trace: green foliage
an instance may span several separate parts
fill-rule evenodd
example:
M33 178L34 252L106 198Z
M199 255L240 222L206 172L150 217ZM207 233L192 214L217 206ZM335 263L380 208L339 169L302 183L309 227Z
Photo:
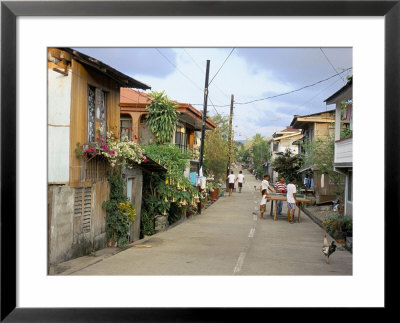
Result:
M303 144L302 148L303 152L302 151L303 167L313 167L315 173L320 174L328 174L331 181L335 184L337 184L338 188L335 193L339 196L343 195L344 190L343 185L338 185L339 184L343 183L343 175L335 171L334 170L334 137L330 135L324 140L320 138L312 141L307 141Z
M149 98L150 103L145 107L149 112L147 116L147 125L151 130L153 134L155 134L157 143L162 144L170 142L172 138L178 118L177 104L169 99L165 94L164 96L164 91L160 92L153 91L149 94Z
M192 203L194 198L197 194L197 189L191 185L190 181L183 176L184 171L189 164L188 159L190 155L181 151L176 145L169 144L167 145L149 145L145 147L145 153L149 158L158 162L167 169L167 174L153 173L144 175L143 196L143 208L146 213L146 222L143 227L147 232L151 233L154 227L150 228L153 224L154 217L161 214L168 215L168 219L170 223L179 219L182 213L182 208Z
M297 172L300 168L302 164L300 158L296 155L291 153L290 149L286 149L284 153L280 156L275 159L271 165L274 170L278 172L279 176L284 176L288 180L293 177L298 183L301 179L301 177Z
M259 165L256 169L256 172L259 178L263 178L264 174L264 168L260 166Z
M257 169L261 167L269 158L269 146L266 139L262 136L260 134L256 134L252 139L253 156L253 160L254 168Z
M340 137L340 139L344 139L348 138L352 136L352 130L350 128L346 127L345 128L341 130Z
M216 129L212 131L210 130L206 132L204 147L204 169L206 173L212 174L215 176L216 180L220 180L226 176L227 163L228 157L228 143L227 139L224 139L221 128L217 127Z
M170 175L178 177L182 177L183 173L189 164L190 154L189 152L183 152L177 146L173 144L155 145L150 145L144 146L145 154L146 156L155 161L166 167Z
M103 202L102 207L107 211L106 220L106 230L107 238L117 242L118 246L122 246L129 243L127 236L129 231L130 223L136 213L133 206L128 201L124 193L124 184L121 175L116 171L115 171L109 175L108 179L110 183L110 200Z
M211 118L215 124L216 123L219 130L220 136L221 134L222 139L227 141L229 136L229 116L226 116L216 115L211 117Z
M270 150L267 138L264 138L261 134L257 134L250 139L247 139L245 144L239 148L237 153L236 158L239 162L250 163L252 168L256 170L259 175L262 176L264 171L263 165L270 159Z
M141 237L139 238L144 238L145 234L147 236L153 235L155 233L154 226L154 214L152 210L151 211L151 206L145 204L148 204L143 199L141 214Z
M334 236L339 232L345 232L349 235L351 236L352 234L352 217L348 216L344 216L337 213L333 213L327 217L322 223L324 229L326 233L327 231L330 235Z

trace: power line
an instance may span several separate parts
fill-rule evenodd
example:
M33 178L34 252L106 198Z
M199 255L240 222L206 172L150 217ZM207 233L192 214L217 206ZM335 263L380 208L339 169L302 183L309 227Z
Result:
M337 83L339 80L338 78L337 80L329 85L325 88L319 92L314 96L313 97L302 104L303 106L308 103L315 99L317 97L326 90Z
M213 107L218 116L222 118L222 117L217 110L210 97L208 96L209 101L210 99L211 104Z
M282 96L294 93L302 90L319 84L329 80L352 69L353 68L347 68L341 72L333 75L327 78L314 83L302 87L298 89L283 93L271 96L264 98L254 100L245 102L235 102L236 104L241 105L250 104L252 103L266 100L271 99ZM219 107L227 107L231 105L222 105L220 106L216 106ZM191 104L194 105L203 105L201 104Z
M184 48L183 49L183 50L189 57L199 70L203 75L205 72L205 71L196 61L193 57L194 56L190 55L188 51ZM225 96L229 98L231 97L214 83L213 86L217 89Z
M203 89L200 87L195 83L173 63L157 48L155 48L170 64L174 67L187 79L197 88L203 93ZM215 106L213 104L215 111ZM217 114L219 114L217 111ZM199 65L198 67L200 68ZM211 99L210 100L211 102Z
M235 48L232 48L231 52L229 54L221 66L217 72L211 80L208 85L210 85L214 79L220 71L226 62L233 52Z
M320 48L321 51L327 60L328 62L332 67L337 74L338 72L327 56L323 50L324 49ZM339 75L343 81L345 83L346 83L344 79L341 75Z
M184 47L183 49L184 51L190 58L201 72L203 75L205 72L204 70L196 61L188 52Z
M162 56L174 67L188 80L197 88L202 92L203 92L203 89L200 87L192 80L185 74L172 62L157 48L155 48L159 53Z

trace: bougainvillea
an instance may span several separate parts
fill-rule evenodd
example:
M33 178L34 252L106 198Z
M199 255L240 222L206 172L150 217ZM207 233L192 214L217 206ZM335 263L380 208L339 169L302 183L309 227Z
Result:
M118 164L124 168L132 168L136 164L149 161L144 154L144 150L134 141L129 141L127 137L124 137L120 139L115 136L112 131L108 131L105 139L103 136L97 137L95 143L83 144L77 143L77 147L75 150L77 157L87 161L96 156L100 155L106 158L112 167L114 167Z

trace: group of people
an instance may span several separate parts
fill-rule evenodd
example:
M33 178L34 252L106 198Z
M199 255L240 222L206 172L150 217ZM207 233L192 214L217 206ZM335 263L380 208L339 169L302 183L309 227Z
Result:
M243 185L243 184L245 181L244 176L240 170L237 178L236 178L233 171L230 171L232 172L228 175L227 179L229 182L229 196L232 196L232 192L236 181L238 182L238 185L239 193L241 193Z
M264 214L266 210L266 205L268 201L268 191L277 193L286 194L287 205L289 222L293 223L294 218L294 214L296 207L296 192L295 179L292 177L289 182L286 186L285 179L282 175L279 180L276 182L273 188L270 186L269 182L270 176L265 174L260 187L260 191L262 198L260 204L260 219L264 219ZM246 181L243 174L241 170L236 178L233 171L232 171L227 177L229 184L229 196L232 196L232 192L237 181L238 185L239 193L243 192L242 191L243 183ZM277 214L282 216L283 201L277 201Z
M282 175L279 181L275 183L274 187L272 189L269 183L270 175L264 175L264 178L261 184L260 188L260 192L262 196L260 204L260 219L264 219L264 214L266 210L266 205L268 201L268 191L277 193L286 194L288 214L289 223L293 223L294 218L294 214L296 207L296 192L295 179L293 178L290 179L290 183L286 185L285 183L285 179ZM280 215L282 214L283 201L277 201L277 214Z

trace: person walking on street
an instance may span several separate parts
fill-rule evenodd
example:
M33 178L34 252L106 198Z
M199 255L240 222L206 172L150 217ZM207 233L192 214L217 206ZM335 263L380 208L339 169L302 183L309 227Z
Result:
M292 225L293 223L295 210L296 208L296 201L297 203L296 196L296 188L295 183L294 185L295 179L293 178L290 179L290 184L287 185L287 200L288 216L288 220Z
M264 175L264 178L261 184L260 188L260 192L263 197L264 193L268 193L268 191L269 189L272 193L273 191L270 186L269 183L269 177L270 179L269 175Z
M240 193L241 193L243 184L245 182L244 175L243 176L242 171L239 171L239 175L237 177L239 192Z
M229 180L229 196L232 196L232 192L234 188L235 178L234 172L232 170L230 175L228 175L227 180Z
M275 183L274 188L277 193L282 193L282 194L286 193L287 187L285 183L285 178L282 176L281 176L279 181ZM283 201L277 201L277 214L280 215L281 215L283 203Z

